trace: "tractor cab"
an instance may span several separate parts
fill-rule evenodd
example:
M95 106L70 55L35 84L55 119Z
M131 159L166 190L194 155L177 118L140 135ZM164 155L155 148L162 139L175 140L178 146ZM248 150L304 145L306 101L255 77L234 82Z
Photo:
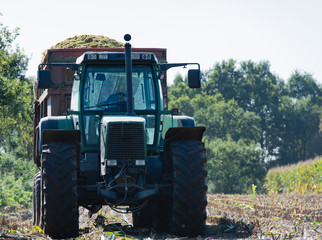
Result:
M128 105L129 95L132 100L134 114L131 115L139 116L145 120L145 126L146 134L145 138L148 145L154 145L157 140L155 134L158 116L158 111L163 110L162 90L160 88L160 83L156 81L157 75L157 68L158 61L153 53L132 53L132 92L128 94L125 66L125 53L101 52L84 53L76 62L79 66L78 70L76 73L72 91L71 106L71 111L79 111L83 117L74 121L75 126L79 125L83 131L82 145L87 148L90 147L99 149L99 145L100 133L99 129L102 123L102 116L119 116L119 121L126 120L125 116L129 116Z

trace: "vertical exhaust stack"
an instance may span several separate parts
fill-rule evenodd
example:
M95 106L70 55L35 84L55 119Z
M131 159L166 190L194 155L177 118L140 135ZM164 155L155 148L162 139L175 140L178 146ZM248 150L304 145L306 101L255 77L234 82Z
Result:
M129 42L131 39L131 35L129 34L125 34L124 36L124 40L128 42L125 45L125 62L127 89L127 115L132 116L136 115L135 114L134 112L133 99L132 80L132 62L131 45Z

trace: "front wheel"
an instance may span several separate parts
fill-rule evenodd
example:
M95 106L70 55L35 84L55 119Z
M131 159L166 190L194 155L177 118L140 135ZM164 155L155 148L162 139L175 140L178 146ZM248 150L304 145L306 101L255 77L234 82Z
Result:
M42 190L41 202L42 208L42 226L45 233L46 234L53 238L66 238L77 237L79 233L79 224L78 219L79 215L78 210L77 177L76 145L72 143L60 142L54 142L43 145L42 154L42 180L41 184Z
M206 179L207 174L206 167L206 158L204 145L202 142L194 140L185 140L183 141L175 141L170 144L170 156L173 167L173 179L172 202L170 225L170 231L174 234L181 236L187 236L194 237L200 235L204 231L206 218L206 211L207 199L206 194L207 190Z

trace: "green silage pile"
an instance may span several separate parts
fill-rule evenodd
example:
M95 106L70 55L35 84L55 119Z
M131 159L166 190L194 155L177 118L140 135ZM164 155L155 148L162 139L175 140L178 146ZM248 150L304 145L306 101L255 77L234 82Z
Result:
M69 38L68 38L63 41L62 41L51 47L51 49L70 48L117 48L124 47L124 44L108 37L100 35L76 35L76 36Z

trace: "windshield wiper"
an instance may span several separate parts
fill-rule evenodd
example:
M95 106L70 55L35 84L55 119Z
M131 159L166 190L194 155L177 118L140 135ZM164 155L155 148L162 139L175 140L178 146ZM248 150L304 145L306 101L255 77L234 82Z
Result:
M125 103L126 102L121 101L123 102L106 103L103 103L92 106L90 106L83 109L89 109L97 107L105 107L115 105L121 105Z

